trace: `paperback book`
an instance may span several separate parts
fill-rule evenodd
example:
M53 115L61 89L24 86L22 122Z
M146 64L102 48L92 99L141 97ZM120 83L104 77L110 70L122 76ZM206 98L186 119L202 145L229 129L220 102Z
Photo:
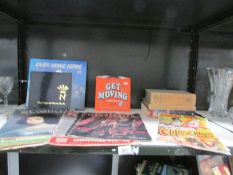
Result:
M87 61L78 61L58 60L40 59L36 59L32 58L30 61L29 72L29 79L27 93L27 97L26 106L30 109L64 109L62 110L71 109L84 109L85 99L86 82L87 70Z

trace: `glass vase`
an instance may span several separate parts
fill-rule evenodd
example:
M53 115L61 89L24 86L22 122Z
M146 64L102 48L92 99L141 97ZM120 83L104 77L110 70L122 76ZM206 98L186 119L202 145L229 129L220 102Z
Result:
M214 116L225 117L227 116L228 106L228 100L230 92L232 88L233 82L233 69L229 68L207 68L209 78L210 82L211 92L210 103L208 111L210 114Z
M3 96L4 105L7 106L8 104L8 96L12 90L14 82L14 77L10 76L0 76L0 92Z

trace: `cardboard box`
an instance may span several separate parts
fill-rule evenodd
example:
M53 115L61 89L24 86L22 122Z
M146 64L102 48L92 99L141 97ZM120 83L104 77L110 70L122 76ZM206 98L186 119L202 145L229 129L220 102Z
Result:
M96 83L95 104L95 110L104 111L130 111L131 95L131 79L128 77L117 77L101 76L97 76L96 79Z
M146 89L145 91L146 95L145 94L145 99L147 103L152 104L152 106L196 106L196 96L195 94L183 91L169 90L150 89Z

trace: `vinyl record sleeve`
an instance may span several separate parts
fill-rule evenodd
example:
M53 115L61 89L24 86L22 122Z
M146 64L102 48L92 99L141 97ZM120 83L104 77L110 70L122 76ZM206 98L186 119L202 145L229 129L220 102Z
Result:
M13 112L13 113L2 128L0 130L0 135L1 139L6 138L18 137L35 136L47 135L51 135L53 134L62 115L62 113L55 113L35 111L32 112L28 110L22 109L18 109Z
M31 109L66 109L70 107L70 103L72 91L72 74L70 73L66 73L44 72L31 72L30 88L29 95L29 99L28 108Z
M137 113L131 114L109 113L96 113L86 112L82 113L80 112L77 117L77 119L74 124L68 132L67 135L70 136L75 136L91 138L104 139L116 139L147 141L151 140L151 138L142 120L140 115Z
M32 58L30 59L29 72L29 79L28 83L27 94L26 107L30 107L30 101L29 96L30 98L31 88L32 84L31 81L37 82L35 79L34 81L32 77L33 72L49 72L54 73L71 74L72 76L71 88L69 89L71 93L69 105L69 109L82 110L84 109L85 103L86 84L87 68L87 63L86 61L76 60L64 60L46 59ZM65 77L60 81L67 81L64 79L70 79ZM60 107L55 109L65 109L58 106L56 107ZM41 91L35 92L35 91L32 93L38 93ZM32 83L36 86L37 86L36 83Z

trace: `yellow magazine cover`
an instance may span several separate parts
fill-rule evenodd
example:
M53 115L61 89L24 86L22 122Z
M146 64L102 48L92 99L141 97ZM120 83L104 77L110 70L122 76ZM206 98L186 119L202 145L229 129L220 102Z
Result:
M190 147L197 149L210 151L227 154L230 154L229 150L216 136L208 127L208 120L205 118L197 116L191 116L175 114L169 114L163 113L159 115L159 116L158 139L163 141L170 142L180 145Z

